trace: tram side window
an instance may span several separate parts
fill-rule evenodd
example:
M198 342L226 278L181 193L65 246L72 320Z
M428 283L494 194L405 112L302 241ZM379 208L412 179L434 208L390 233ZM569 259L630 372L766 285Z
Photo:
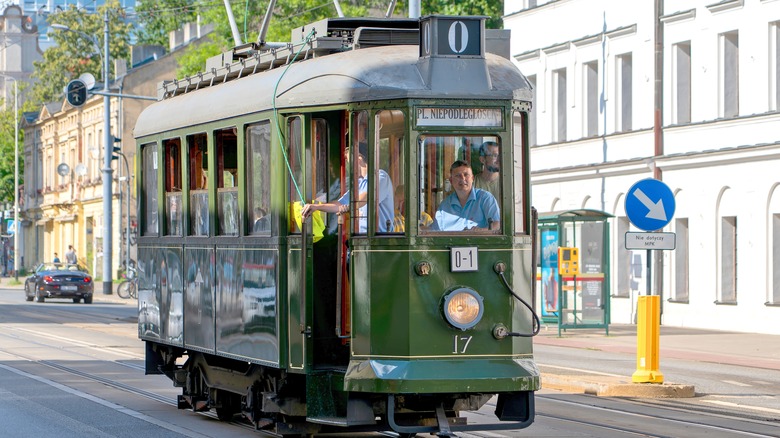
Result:
M266 121L256 125L247 126L246 133L248 155L247 160L247 210L252 213L247 215L249 220L248 227L248 234L268 234L271 230L270 201L270 185L271 181L270 174L270 150L271 134L270 123Z
M209 216L208 183L208 158L207 135L204 133L187 136L189 167L190 209L190 233L195 236L209 236L209 224L210 220Z
M217 198L219 235L238 235L239 221L237 182L238 175L237 152L237 129L235 127L215 131L216 156Z
M302 162L303 158L302 143L302 122L300 117L293 117L288 120L288 145L287 156L291 173L288 180L288 188L290 212L289 213L288 229L290 234L300 234L301 230L295 218L301 215L294 210L302 208L301 196L306 199L307 194L300 192L306 188L302 185L303 179L303 173Z
M374 217L377 222L375 228L377 233L405 233L405 211L404 204L405 200L404 175L405 164L403 152L404 148L406 127L404 113L399 110L384 110L377 112L375 119L375 151L376 163L374 177ZM395 193L399 195L397 199Z
M524 168L525 154L525 127L528 121L528 116L516 110L513 114L513 158L514 176L513 180L514 190L513 200L514 206L514 233L521 234L526 232L525 202L524 204L525 190L524 186L525 182Z
M143 215L142 230L142 234L146 236L153 236L158 235L158 172L157 143L144 144L141 148L142 157L143 181L142 188L143 192L141 198Z
M164 159L165 166L164 171L165 189L166 235L181 236L183 219L182 206L181 159L181 140L177 138L163 141Z
M422 225L429 217L434 218L429 227L421 226L421 234L440 232L460 232L472 234L498 233L501 229L500 225L501 197L494 195L488 187L478 188L476 180L480 174L474 175L474 169L481 169L484 173L485 162L481 159L476 160L472 157L481 157L480 151L486 151L497 164L501 162L501 148L499 138L495 136L421 136L419 140L420 145L419 196L419 220ZM495 168L496 173L500 173L500 168Z
M364 199L361 203L361 196L362 192L367 194L367 176L362 173L366 169L367 161L362 161L359 155L366 156L368 148L368 111L353 112L352 119L352 136L351 149L347 154L351 169L349 174L354 175L350 183L350 198L351 230L352 234L367 234L367 228L368 218L367 205ZM360 151L361 147L365 151L362 155ZM359 196L352 196L355 192Z

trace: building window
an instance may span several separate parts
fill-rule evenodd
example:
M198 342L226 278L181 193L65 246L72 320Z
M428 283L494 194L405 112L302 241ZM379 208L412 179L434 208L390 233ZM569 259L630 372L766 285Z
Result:
M769 43L770 47L770 89L772 89L772 94L770 100L770 110L778 110L780 107L780 22L775 22L771 24L770 31L770 39Z
M720 45L721 63L720 68L721 112L721 116L725 118L735 117L739 115L739 48L738 31L725 33L720 35Z
M566 68L553 71L553 97L554 101L553 116L553 141L558 142L564 142L567 138L567 77Z
M676 243L676 248L673 254L674 258L675 282L674 296L673 300L679 302L688 302L689 298L689 270L688 272L689 248L688 218L675 219Z
M528 129L528 135L529 145L533 146L537 145L537 118L536 113L537 109L536 100L537 93L535 91L533 94L531 111L529 112ZM532 90L536 90L536 75L531 75L527 77L527 78L531 86Z
M772 289L771 304L780 304L780 214L773 214L772 219Z
M630 229L630 223L627 217L617 217L617 237L616 242L618 242L617 249L617 288L614 294L617 297L630 297L631 290L636 289L631 286L633 280L632 277L633 272L632 267L632 252L626 249L625 244L625 235Z
M691 119L691 47L690 42L684 42L674 45L673 51L674 75L673 79L674 115L674 119L677 124L690 123Z
M586 118L585 122L586 130L586 137L592 137L598 135L599 94L598 83L598 65L597 61L593 61L584 64L584 76L583 80L584 84L585 114Z
M721 285L719 302L724 303L735 304L737 300L737 219L735 216L721 217Z
M617 86L618 88L617 93L618 109L617 113L618 117L618 130L624 132L632 130L632 108L633 104L632 85L632 54L628 53L617 57L618 71Z

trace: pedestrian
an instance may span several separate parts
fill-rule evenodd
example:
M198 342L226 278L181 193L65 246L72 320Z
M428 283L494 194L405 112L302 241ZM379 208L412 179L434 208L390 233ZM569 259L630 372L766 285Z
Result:
M60 263L60 260L57 253L55 251L53 261L55 263Z
M75 251L72 245L69 245L67 250L65 254L66 263L71 264L77 264L77 256Z

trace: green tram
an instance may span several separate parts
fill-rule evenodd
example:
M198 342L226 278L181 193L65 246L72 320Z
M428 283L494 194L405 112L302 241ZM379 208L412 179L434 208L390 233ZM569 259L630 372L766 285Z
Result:
M403 436L432 432L451 437L456 431L524 428L534 420L534 392L540 388L540 374L534 362L531 337L538 331L538 319L532 310L535 234L529 193L528 120L533 90L509 59L489 53L483 17L432 16L419 19L328 19L292 31L293 43L268 49L250 43L209 61L206 73L160 85L160 99L141 114L136 125L139 212L138 265L139 336L146 344L146 374L166 374L181 391L178 407L200 411L214 409L221 420L241 414L269 434L303 436L321 432L394 431ZM493 213L457 213L440 207L461 190L485 201ZM495 396L497 423L471 424L461 413L478 410ZM473 174L471 191L450 173L464 179ZM452 218L468 223L456 229L446 225Z

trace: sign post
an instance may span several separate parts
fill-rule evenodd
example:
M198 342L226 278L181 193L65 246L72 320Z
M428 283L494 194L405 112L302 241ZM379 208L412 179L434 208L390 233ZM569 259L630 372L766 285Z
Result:
M637 182L628 190L625 201L625 210L630 222L645 233L627 232L625 236L625 249L647 249L647 284L646 297L639 297L638 303L637 352L637 370L632 377L633 383L663 383L663 375L659 370L660 320L660 296L651 296L651 250L674 250L676 245L675 233L654 232L668 225L674 214L676 206L674 195L667 185L656 179L648 178Z

